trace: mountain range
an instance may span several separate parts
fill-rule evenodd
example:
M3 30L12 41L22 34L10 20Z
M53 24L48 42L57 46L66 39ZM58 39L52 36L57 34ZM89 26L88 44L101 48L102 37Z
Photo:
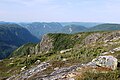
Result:
M39 41L39 39L38 39L34 36L26 29L22 27L17 24L11 23L1 23L0 26L0 59L3 59L9 56L11 52L20 46L27 43L31 42L35 43Z
M71 34L75 33L82 32L88 29L88 28L85 27L80 25L70 24L72 25L67 25L62 28L59 32L60 33L64 33Z
M41 39L44 34L53 33L63 33L72 34L82 32L97 31L107 31L105 30L109 31L116 30L120 30L120 24L103 23L98 23L82 22L49 22L51 23L45 22L34 22L30 23L20 23L18 24L25 28L29 30L33 35L40 39Z
M94 22L61 22L60 21L61 25L66 26L74 24L75 25L79 25L83 26L87 28L90 28L97 25L102 24L104 23Z
M84 23L80 22L48 22L50 23L46 22L40 22L22 23L9 22L5 22L1 21L0 24L0 53L1 51L0 55L0 59L3 59L9 56L11 53L13 51L18 47L22 45L28 43L32 43L30 42L34 43L39 42L37 41L42 40L42 36L45 34L52 33L61 33L72 34L81 32L85 32L100 31L107 31L120 30L120 24L101 23L88 23L82 22Z
M19 24L27 29L35 36L40 39L41 39L44 34L51 33L56 33L64 27L59 23L55 22L48 23L44 22L40 23L42 22L34 22L32 23L19 23Z
M120 30L120 24L115 24L105 23L107 24L103 24L97 25L88 29L87 31L107 31Z
M74 33L82 32L88 29L89 28L97 25L101 23L97 23L83 22L32 22L30 23L18 23L19 25L27 29L35 36L40 39L41 39L44 34L53 33L69 33L67 34L71 33L69 34Z

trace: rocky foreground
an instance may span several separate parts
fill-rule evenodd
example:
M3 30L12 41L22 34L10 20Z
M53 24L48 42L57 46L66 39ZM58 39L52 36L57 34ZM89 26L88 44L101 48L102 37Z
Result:
M35 77L34 75L41 72L46 69L50 66L49 62L44 62L33 68L22 72L22 73L15 75L7 79L8 80L27 80L31 79L38 80L75 80L75 77L79 75L81 75L88 70L89 67L89 71L91 69L93 69L97 71L97 69L103 69L104 72L111 70L113 70L117 69L118 62L116 58L112 56L108 55L110 56L100 56L94 59L90 62L86 64L81 64L75 65L68 67L61 68L54 71L50 74L48 75L39 75L42 77ZM31 77L34 76L34 78Z
M92 80L119 80L120 78L120 69L119 71L120 65L120 31L115 31L111 32L96 32L84 33L80 33L72 35L66 34L49 34L45 35L40 43L36 44L27 44L22 46L15 51L12 54L10 59L7 59L0 62L0 79L15 80L89 80L89 78Z

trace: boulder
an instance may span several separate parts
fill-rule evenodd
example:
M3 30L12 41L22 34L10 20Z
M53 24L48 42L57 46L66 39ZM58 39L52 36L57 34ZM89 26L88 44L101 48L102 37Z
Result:
M95 33L93 34L92 34L86 37L84 41L85 44L89 44L97 42L102 35L99 33Z
M118 40L120 37L120 31L115 31L113 32L108 35L105 35L107 36L103 39L106 41L106 40L109 41Z
M111 52L105 52L100 54L105 55L106 55L110 53Z
M27 66L25 66L21 68L21 71L24 71L26 67Z
M34 63L36 64L40 64L41 62L42 61L38 60Z
M115 51L120 51L120 47L113 49Z
M109 68L113 70L115 70L117 67L118 61L115 57L111 56L99 56L99 57L92 60L92 64L93 63L98 66L103 67Z
M62 61L67 61L67 59L65 58L63 58Z
M68 52L72 50L72 48L64 50L59 51L61 52L59 53L64 53Z

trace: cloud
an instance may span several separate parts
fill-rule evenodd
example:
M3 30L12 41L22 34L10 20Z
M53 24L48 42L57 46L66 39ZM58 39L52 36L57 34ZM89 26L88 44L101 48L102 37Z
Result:
M13 19L16 20L20 21L25 20L41 20L54 21L58 20L65 21L96 21L101 21L105 20L108 21L110 20L111 22L113 18L113 21L119 20L120 21L119 17L120 11L119 9L120 5L120 0L0 0L0 19L3 18L1 19L8 20L6 19L13 20Z
M5 4L9 3L13 5L14 4L20 4L29 6L32 5L36 5L37 4L42 5L50 3L52 3L50 2L54 0L1 0L0 2Z

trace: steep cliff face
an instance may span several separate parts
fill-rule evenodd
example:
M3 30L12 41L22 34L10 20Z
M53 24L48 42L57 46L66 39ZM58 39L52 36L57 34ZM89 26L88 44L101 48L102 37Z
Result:
M60 34L62 33L58 34L60 33L56 34L48 34L44 35L40 43L37 44L33 46L27 44L22 46L19 48L21 49L17 48L20 50L15 50L13 53L13 54L20 55L20 53L25 54L34 54L47 53L53 51L59 51L71 48L73 48L75 44L75 40L71 38L78 38L76 36L65 34ZM24 46L24 48L22 47Z
M71 34L58 34L60 33L56 34L48 34L44 35L41 41L42 42L40 42L37 44L33 46L30 46L30 45L26 47L26 45L24 45L24 49L17 50L13 53L16 54L22 52L22 53L27 54L36 54L43 53L47 53L51 51L59 51L68 49L73 48L80 47L86 45L86 46L90 44L92 44L99 45L96 43L110 42L111 45L113 43L109 41L119 40L120 36L120 31L115 31L113 32L97 32L83 33L73 34L75 35ZM105 45L107 45L106 43Z
M39 44L40 48L40 52L47 52L53 49L54 48L53 44L53 40L50 36L46 35L44 35L41 42Z
M49 37L51 36L46 35L44 35L40 43L37 44L29 43L22 46L16 50L15 50L11 56L18 56L18 55L22 56L32 54L37 54L47 52L52 51L53 47L54 49L53 44L53 39Z

